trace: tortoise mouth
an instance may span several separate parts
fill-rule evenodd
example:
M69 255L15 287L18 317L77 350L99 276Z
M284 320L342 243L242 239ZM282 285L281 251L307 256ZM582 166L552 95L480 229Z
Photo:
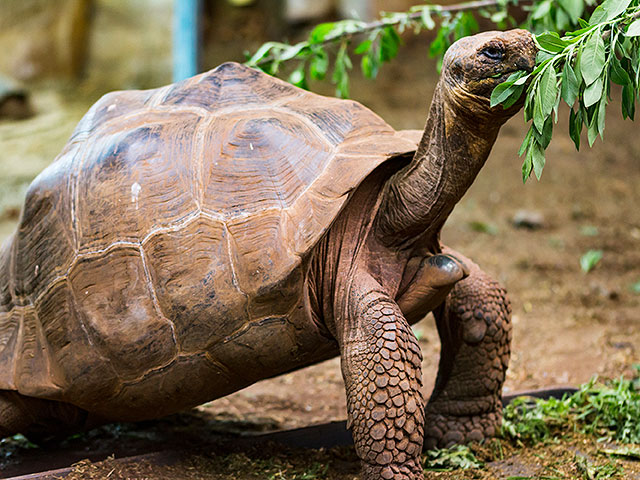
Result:
M511 69L501 73L497 75L485 78L483 81L477 82L482 86L478 89L477 94L488 99L490 98L493 91L498 85L504 82L514 73L523 70L521 69ZM524 84L528 84L528 81Z
M518 71L520 71L520 69L515 69L507 71L506 71L501 74L500 76L496 77L497 81L497 83L502 83L507 80L508 77L514 73Z

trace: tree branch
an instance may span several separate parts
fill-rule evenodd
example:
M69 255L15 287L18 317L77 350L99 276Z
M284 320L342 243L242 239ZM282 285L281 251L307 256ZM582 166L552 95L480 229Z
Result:
M332 43L342 38L350 38L354 36L364 34L375 30L398 25L403 22L413 21L417 21L421 19L425 9L433 13L441 15L444 13L456 13L464 11L470 11L493 7L497 7L502 4L497 0L477 0L458 4L448 5L427 4L420 9L410 13L403 17L396 17L384 18L370 22L361 24L357 29L348 32L342 31L326 35L321 42L316 42L305 41L289 46L293 48L300 48L315 46L324 46ZM251 64L257 66L265 65L278 59L273 55L268 55ZM533 0L515 0L514 5L528 5L533 4Z

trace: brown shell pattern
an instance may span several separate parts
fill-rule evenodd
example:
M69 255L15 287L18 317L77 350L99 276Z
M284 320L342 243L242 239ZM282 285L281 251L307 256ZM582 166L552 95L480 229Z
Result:
M191 79L156 90L115 92L105 95L84 117L61 154L30 186L17 233L0 248L0 389L16 389L24 394L58 398L69 397L77 387L96 401L109 392L105 378L132 384L180 356L193 356L246 330L250 324L279 309L283 315L300 300L301 264L343 207L351 192L374 168L390 156L414 150L416 144L396 132L375 114L356 102L326 98L302 90L238 64L229 63ZM213 330L209 322L212 317L220 320ZM273 295L285 291L280 302Z

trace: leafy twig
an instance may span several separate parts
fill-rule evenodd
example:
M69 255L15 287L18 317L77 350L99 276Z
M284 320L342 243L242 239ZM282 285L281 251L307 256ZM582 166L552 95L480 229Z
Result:
M477 31L478 26L472 12L478 12L501 26L506 26L508 20L507 9L509 2L516 4L518 0L477 0L453 5L418 5L405 12L384 13L380 19L369 23L355 20L347 20L319 24L310 33L306 40L293 45L279 42L269 42L264 44L246 61L247 65L278 76L282 64L289 61L299 62L287 80L303 88L308 88L308 79L323 80L331 66L331 46L338 45L334 58L331 79L337 88L337 96L348 97L348 73L352 66L348 46L355 37L365 37L353 50L353 54L361 56L361 70L367 78L375 78L382 64L396 57L401 42L400 35L408 28L412 28L415 33L436 28L436 20L439 20L438 34L429 47L431 56L440 57L452 42ZM523 0L521 4L530 5L533 0Z
M283 73L280 68L283 63L293 62L294 68L287 68L289 82L308 89L309 79L322 80L328 77L336 86L336 94L341 97L349 96L349 73L353 67L351 55L360 56L360 68L366 77L375 78L381 66L395 57L401 44L400 35L409 27L415 32L434 29L438 20L437 34L429 47L429 55L440 58L453 41L476 32L478 28L474 12L492 20L500 29L515 23L506 9L510 5L518 5L530 12L524 26L537 34L536 40L541 50L533 73L517 72L494 90L491 100L493 106L501 104L507 108L525 94L524 116L531 124L518 154L524 155L522 174L525 182L533 172L540 179L545 163L545 151L549 144L558 115L559 104L561 99L570 106L569 131L576 148L580 148L582 129L586 128L589 146L604 133L606 107L610 98L611 82L622 86L622 115L634 119L640 72L640 0L606 0L595 9L587 22L581 18L594 0L477 0L454 5L418 5L405 12L383 14L381 19L368 23L355 20L347 20L320 24L311 31L307 40L293 45L276 42L265 43L246 61L248 65L274 75ZM350 48L350 42L357 36L365 37L354 48Z
M559 102L563 100L571 109L569 119L570 135L577 149L580 148L582 128L586 127L589 146L593 144L598 135L603 137L605 125L605 112L610 96L611 82L622 86L622 113L624 118L634 118L640 75L640 6L638 0L606 0L595 9L588 22L582 19L578 20L581 28L561 36L553 31L537 35L536 40L541 50L535 70L530 74L516 72L494 90L491 100L492 105L503 104L506 108L519 98L526 89L524 112L525 120L532 123L518 153L525 156L522 168L523 181L527 180L532 171L539 180L545 164L545 151L552 137L553 125L557 123Z

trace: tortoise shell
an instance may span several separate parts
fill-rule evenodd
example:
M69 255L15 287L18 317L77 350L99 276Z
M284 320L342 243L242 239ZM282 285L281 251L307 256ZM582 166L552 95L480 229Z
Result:
M17 233L0 249L0 388L53 399L74 399L74 403L88 405L165 370L179 358L206 356L210 363L221 363L213 347L247 330L249 325L291 311L299 301L304 268L314 246L330 227L352 192L373 169L390 157L416 150L416 145L359 103L318 96L239 64L228 63L191 79L155 90L113 92L102 97L82 119L62 153L30 186Z

